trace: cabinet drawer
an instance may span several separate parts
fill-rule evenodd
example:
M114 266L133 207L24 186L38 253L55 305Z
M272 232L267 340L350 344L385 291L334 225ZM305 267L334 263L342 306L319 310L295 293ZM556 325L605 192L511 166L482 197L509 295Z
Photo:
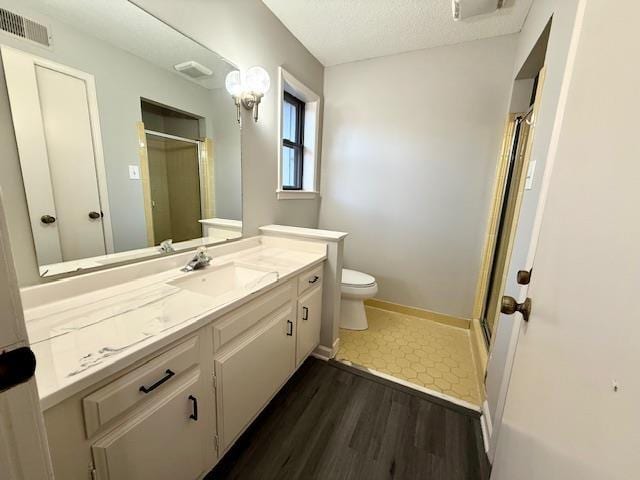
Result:
M323 278L323 272L324 264L322 264L309 271L302 273L298 278L298 295L302 295L306 291L311 288L318 285L322 284Z
M83 405L87 437L94 435L101 427L139 402L153 397L166 386L174 382L174 378L199 362L199 350L198 337L193 337L162 354L129 373L84 398Z
M92 451L99 480L156 480L195 479L201 476L205 468L206 456L207 433L204 410L208 407L204 403L200 405L202 389L201 373L197 367L191 370L162 395L152 401L147 409L132 417L93 444Z
M256 324L265 317L288 302L291 302L295 294L294 290L295 286L294 282L289 282L239 308L235 311L225 316L214 324L213 329L214 352L231 340L250 328Z

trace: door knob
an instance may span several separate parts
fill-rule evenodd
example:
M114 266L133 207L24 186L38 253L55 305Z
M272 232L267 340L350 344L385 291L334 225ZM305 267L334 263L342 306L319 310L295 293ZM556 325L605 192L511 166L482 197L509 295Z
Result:
M90 219L97 219L101 217L102 216L101 213L96 212L94 211L90 211L88 215Z
M45 215L41 216L41 222L45 224L51 224L55 222L56 222L56 218L54 216L48 215Z
M532 270L528 270L530 271L525 270L521 270L517 272L517 283L521 285L527 285L530 283Z
M502 298L500 311L504 314L511 315L517 312L521 313L524 320L528 322L531 313L532 303L530 298L526 298L523 303L518 303L513 297L509 296L503 296Z

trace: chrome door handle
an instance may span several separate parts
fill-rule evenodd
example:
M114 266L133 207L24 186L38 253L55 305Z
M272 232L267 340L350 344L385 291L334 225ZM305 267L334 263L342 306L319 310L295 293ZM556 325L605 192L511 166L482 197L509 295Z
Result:
M517 312L521 313L525 321L528 322L531 314L532 302L530 298L526 298L523 303L518 303L513 297L509 296L503 296L502 298L500 311L504 314L511 315Z

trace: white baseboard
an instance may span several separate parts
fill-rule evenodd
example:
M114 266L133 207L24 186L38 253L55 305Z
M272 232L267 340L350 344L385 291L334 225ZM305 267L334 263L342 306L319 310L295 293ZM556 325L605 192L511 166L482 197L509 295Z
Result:
M321 360L327 361L333 359L336 355L339 349L340 339L338 338L334 341L332 349L323 345L319 345L310 355Z

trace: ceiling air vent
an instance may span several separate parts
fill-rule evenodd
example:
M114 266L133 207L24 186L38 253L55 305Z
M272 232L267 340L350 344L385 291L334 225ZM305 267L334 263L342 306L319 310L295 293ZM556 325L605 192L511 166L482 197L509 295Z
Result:
M0 30L17 37L31 41L47 47L51 46L49 33L47 27L39 23L0 7Z
M194 79L196 79L207 76L210 76L214 73L208 68L195 61L188 61L174 66L175 70L188 76Z

